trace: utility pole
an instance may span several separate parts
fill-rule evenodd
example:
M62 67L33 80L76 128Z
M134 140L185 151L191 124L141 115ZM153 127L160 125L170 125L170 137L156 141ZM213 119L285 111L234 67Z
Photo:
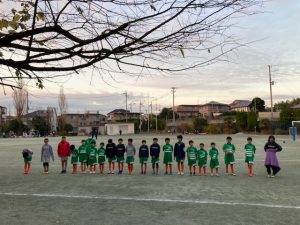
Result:
M175 127L175 113L174 109L175 103L175 97L176 87L171 87L171 89L173 97L173 106L172 110L173 114L173 124Z
M147 111L147 115L148 129L148 134L150 131L150 124L149 111L149 102L150 104L149 99L149 95L148 93L148 98Z
M125 95L126 101L126 106L125 110L126 110L125 114L126 124L128 119L127 116L127 106L128 98L128 94L126 90L123 94Z
M271 120L273 120L273 96L272 89L272 85L274 85L274 81L272 81L271 70L271 65L268 65L269 72L269 76L270 92L271 108Z
M156 100L156 134L158 131L158 116L157 103L157 98Z
M140 117L140 121L139 128L141 134L142 119L141 110L142 106L142 103L140 99L139 109Z

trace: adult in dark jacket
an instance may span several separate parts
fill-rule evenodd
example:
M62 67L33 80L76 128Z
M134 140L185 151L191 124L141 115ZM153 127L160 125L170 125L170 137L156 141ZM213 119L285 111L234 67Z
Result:
M178 142L174 144L174 157L177 163L178 169L178 175L183 175L184 173L184 169L185 151L185 145L182 141L183 139L182 135L178 135L177 138Z
M109 165L109 174L114 174L115 167L116 155L116 145L114 144L112 139L108 139L108 145L107 143L105 153L108 159Z
M150 152L151 160L152 164L153 172L152 174L154 175L158 175L159 163L158 165L159 161L160 149L160 145L156 142L158 142L158 139L157 138L153 138L153 143L150 147Z
M265 165L267 169L268 177L275 177L275 175L279 172L281 168L280 169L279 163L277 158L276 153L282 151L282 147L277 143L275 142L275 138L274 136L270 136L268 139L268 142L265 144L264 149L266 153L265 164ZM271 171L272 169L272 173L271 175Z

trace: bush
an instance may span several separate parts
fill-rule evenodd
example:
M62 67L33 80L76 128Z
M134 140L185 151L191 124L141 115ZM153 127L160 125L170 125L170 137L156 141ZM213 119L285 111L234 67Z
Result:
M289 133L289 131L288 130L284 130L279 128L276 128L274 133L276 134L274 135L288 135Z
M222 132L221 128L218 126L214 125L210 124L212 125L208 125L205 130L206 133L211 134L221 134Z

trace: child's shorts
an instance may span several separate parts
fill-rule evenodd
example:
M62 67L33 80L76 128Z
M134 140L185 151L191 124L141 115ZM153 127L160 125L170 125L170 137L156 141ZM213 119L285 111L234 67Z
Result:
M94 158L89 158L88 163L88 165L93 166L97 164L97 160L96 157L92 157Z
M210 167L211 169L215 168L219 168L219 160L217 159L213 159L215 160L211 160L210 163Z
M246 156L245 161L245 162L250 164L254 164L254 156L249 157L251 156Z
M127 164L133 164L134 162L134 156L127 156L126 161Z
M99 156L98 159L98 164L104 164L105 162L105 156Z
M117 162L116 161L116 157L111 157L113 158L108 158L108 162L111 163Z
M205 158L202 158L198 159L198 166L202 167L206 167L207 161L207 159Z
M225 164L235 164L235 159L234 154L225 154Z
M188 165L191 166L196 166L196 159L189 159L188 161Z
M84 163L87 162L87 157L88 159L87 155L83 154L79 155L79 161L80 163Z
M125 160L124 156L120 157L117 157L116 161L119 163L123 163Z
M159 157L155 157L154 159L152 156L151 162L152 164L159 163Z
M183 163L185 160L185 158L180 158L176 157L176 162L179 163Z
M148 157L140 157L140 163L142 164L146 164L148 161Z
M172 152L171 154L167 153L165 153L163 163L166 164L172 164L173 159L172 158Z

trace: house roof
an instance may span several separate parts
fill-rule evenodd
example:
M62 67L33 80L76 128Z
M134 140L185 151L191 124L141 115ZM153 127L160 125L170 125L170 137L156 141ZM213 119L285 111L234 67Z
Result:
M229 106L227 104L221 103L215 101L211 101L201 106L210 105L218 105Z
M252 104L252 102L248 100L236 100L234 101L230 104L231 109L232 108L235 108L248 107Z
M129 110L121 109L116 109L112 111L107 114L118 113L130 113L130 111Z
M291 107L293 109L300 109L300 104L298 104Z
M47 114L47 110L36 110L38 111L31 112L23 116L29 117L33 117L42 116L46 114Z

